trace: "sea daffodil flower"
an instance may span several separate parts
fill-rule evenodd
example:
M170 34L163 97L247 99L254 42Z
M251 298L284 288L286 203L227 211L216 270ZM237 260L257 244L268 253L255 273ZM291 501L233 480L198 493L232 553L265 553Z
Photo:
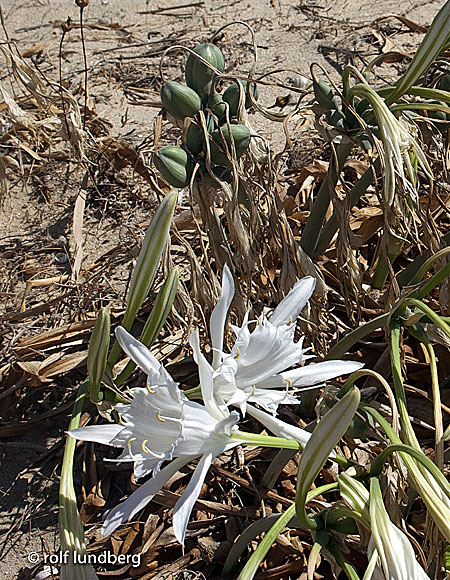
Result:
M174 507L173 516L173 527L176 538L183 543L190 514L198 497L207 472L215 457L243 442L231 438L232 431L237 431L236 424L240 416L236 411L229 413L227 409L222 412L206 389L202 393L205 405L190 401L182 392L169 374L145 346L119 327L116 331L117 338L122 348L148 375L146 388L134 388L132 404L118 404L114 407L120 418L120 423L79 428L68 433L76 439L100 443L124 449L116 461L134 462L134 476L139 479L152 473L152 478L147 481L126 500L108 512L102 531L104 535L109 535L119 526L145 507L171 476L192 460L199 458L198 464L185 491ZM171 462L161 469L162 464L167 461Z
M410 152L416 157L418 163L429 178L432 178L432 170L421 147L412 135L405 118L397 119L377 92L366 84L359 84L351 88L350 93L367 99L372 106L379 128L384 151L385 172L384 179L384 195L388 204L392 205L395 199L396 181L396 175L411 194L416 195L416 173L410 158ZM406 179L405 170L407 175L409 179Z
M198 334L194 332L190 340L199 354L198 358L203 405L188 399L170 375L145 346L134 338L120 326L116 331L118 341L124 351L147 375L146 388L133 388L133 398L131 404L116 404L115 409L120 419L119 424L113 424L83 427L69 431L69 435L77 439L105 444L123 449L121 455L114 462L134 462L134 474L137 479L152 474L151 478L147 481L126 500L108 513L102 531L104 535L109 535L119 526L145 507L168 480L187 463L198 458L198 464L188 486L174 507L173 516L173 527L176 538L183 543L190 514L197 499L207 472L214 458L240 444L246 444L295 449L302 448L311 435L298 427L290 426L268 415L269 428L281 437L273 437L242 432L237 429L239 414L235 411L230 412L227 406L219 406L213 396L212 373L208 372L209 364L200 352ZM161 469L162 463L169 461L167 465Z
M305 277L298 281L269 317L262 315L256 320L256 326L251 333L248 327L251 323L248 311L241 327L231 326L237 337L230 354L223 353L223 339L227 314L234 294L234 282L230 270L225 266L223 276L221 295L212 313L210 321L210 331L213 353L213 359L209 369L204 365L203 377L209 372L213 376L207 380L212 386L215 399L222 409L227 405L238 405L245 414L247 402L256 403L268 411L275 414L280 403L291 404L299 401L288 392L289 388L302 389L318 385L332 378L358 370L363 364L351 361L326 361L286 371L292 366L313 357L303 353L303 336L298 342L294 341L295 321L314 291L316 280L310 276ZM196 360L200 359L198 340L194 338L191 342Z
M372 532L368 547L368 556L370 560L375 550L378 552L379 561L375 569L384 574L377 577L389 580L429 580L429 577L417 561L415 557L414 551L408 538L401 530L392 523L383 503L379 483L376 478L372 478L370 488L369 510Z
M370 485L370 494L363 484L343 472L338 479L342 498L359 517L358 522L371 532L368 548L369 566L363 580L426 580L430 579L415 558L414 551L408 538L390 519L383 502L379 483L376 478L371 478Z

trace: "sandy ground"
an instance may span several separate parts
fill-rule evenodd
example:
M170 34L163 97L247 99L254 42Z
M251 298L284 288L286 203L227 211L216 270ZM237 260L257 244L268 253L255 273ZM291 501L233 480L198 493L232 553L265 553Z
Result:
M91 0L85 12L85 36L89 74L88 96L99 117L108 121L110 134L140 144L151 132L153 120L158 110L158 62L165 49L174 44L182 44L193 48L222 26L233 21L242 20L251 25L256 34L258 59L256 75L282 69L276 78L292 82L299 74L308 75L311 63L319 63L334 79L349 61L360 68L383 50L413 51L422 38L422 34L409 32L395 20L377 21L380 17L390 14L402 15L422 25L428 25L443 1L381 1L304 0L299 1L275 0L208 0L183 7L187 1ZM21 578L32 578L34 574L28 555L32 553L55 552L58 544L56 535L58 479L54 462L45 460L45 450L57 445L68 420L63 417L23 436L0 441L0 534L1 538L0 570L2 578L15 578L22 569ZM38 55L37 66L53 81L58 81L58 50L60 39L60 24L70 16L74 27L66 37L62 51L62 77L74 94L81 93L84 69L80 40L79 11L74 2L59 0L6 0L2 4L7 31L21 53ZM50 212L37 203L31 188L13 194L4 207L1 237L8 238L20 232L48 235L55 223L55 210L60 226L53 239L63 234L69 220L64 218L70 206L61 198ZM237 25L228 29L223 40L224 52L230 67L245 74L252 63L251 40L245 28ZM255 125L262 135L272 139L275 149L280 142L281 128L255 117ZM114 242L119 235L112 222L105 216L103 249ZM180 74L176 57L166 59L164 69L167 76L175 79ZM261 103L272 105L283 92L273 88L262 91ZM95 248L96 238L92 232L91 247Z

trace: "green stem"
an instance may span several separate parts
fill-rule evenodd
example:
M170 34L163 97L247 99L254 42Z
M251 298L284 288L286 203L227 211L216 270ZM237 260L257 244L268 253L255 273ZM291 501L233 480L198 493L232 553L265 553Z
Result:
M374 161L373 166L368 168L357 182L348 193L347 196L350 201L349 207L351 208L356 205L361 197L366 191L369 186L373 183L374 175L379 176L380 172L380 159L378 158ZM338 225L336 213L334 211L332 215L321 230L315 251L316 254L323 255L327 249L338 229Z
M339 360L357 342L373 332L383 327L388 323L391 313L385 313L360 326L348 334L335 345L327 354L324 360Z
M387 247L388 245L387 257L391 265L400 254L403 248L403 242L398 238L385 229L383 232L377 266L374 273L371 286L375 289L382 289L386 281L389 271L389 270L383 250L386 245L385 239L387 235Z
M436 287L444 280L450 275L450 263L448 263L437 273L427 280L427 282L411 295L418 299L423 299Z
M429 260L434 260L436 255L429 257L430 251L425 251L414 259L410 264L397 275L397 281L400 287L414 284L422 280L426 272L421 273L421 277L419 277L419 269L423 268L425 263ZM441 243L443 243L447 246L450 242L450 231L441 238Z
M434 348L429 340L425 346L426 346L430 359L430 365L431 381L433 400L433 406L435 429L435 460L438 467L441 472L443 471L444 457L443 428L439 382L437 364Z
M259 446L273 448L293 449L300 451L304 448L299 442L293 439L287 439L278 437L242 432L231 433L231 438L240 441L244 444L255 446Z
M450 486L440 470L423 452L405 444L397 443L386 447L376 458L372 463L370 469L370 477L378 477L382 471L384 463L389 455L397 452L403 454L407 454L420 463L430 472L444 492L444 493L448 495L450 491Z
M410 305L415 307L423 312L437 327L443 331L446 336L450 339L450 326L438 315L430 308L421 301L414 298L406 298L404 301L404 305Z
M450 247L445 247L433 255L429 258L421 265L417 271L416 275L411 279L411 284L420 283L434 263L436 261L442 257L450 253Z
M371 476L376 476L381 473L382 465L388 455L395 452L399 452L403 459L405 457L405 453L415 459L425 467L432 475L439 486L446 495L450 497L450 485L446 478L436 465L420 450L416 449L412 446L403 444L401 440L392 428L388 421L375 409L367 405L362 405L361 409L372 416L377 423L382 427L388 437L394 443L381 452L379 456L375 459L371 466Z
M190 400L195 399L202 399L201 387L197 386L190 389L184 390L183 391L184 395L188 397Z
M352 148L352 143L344 142L337 146L335 152L331 159L327 174L320 187L316 197L310 214L304 228L301 239L300 245L307 255L312 257L315 251L319 235L321 231L330 203L330 190L335 189L339 178L339 174Z
M261 563L269 550L282 530L289 525L289 522L295 518L295 504L292 504L284 513L280 515L260 543L255 551L249 559L237 580L251 580L256 573ZM317 497L322 494L338 490L339 488L338 483L329 483L321 486L313 490L309 491L306 498L306 502L310 502ZM224 573L230 573L232 566L227 564L224 568ZM233 561L236 561L240 554L236 554ZM247 537L247 544L251 540Z
M277 537L286 526L295 514L295 504L292 504L276 521L260 543L255 551L252 555L239 575L237 580L251 580L255 575L261 563Z
M339 565L350 580L360 580L360 579L355 569L347 560L342 553L341 549L337 543L331 536L326 547L329 551L334 557Z
M418 442L414 431L411 425L407 408L406 397L404 389L402 376L400 354L400 326L394 323L391 326L391 360L392 374L395 394L398 406L401 428L407 443L420 451L420 446Z
M76 442L74 438L67 436L64 453L62 467L59 491L59 521L60 541L62 550L68 550L72 553L76 550L82 554L85 550L85 546L83 528L76 501L76 496L73 483L73 464ZM89 381L85 380L80 386L78 391L76 400L74 404L69 430L75 429L79 427L83 404L86 394Z

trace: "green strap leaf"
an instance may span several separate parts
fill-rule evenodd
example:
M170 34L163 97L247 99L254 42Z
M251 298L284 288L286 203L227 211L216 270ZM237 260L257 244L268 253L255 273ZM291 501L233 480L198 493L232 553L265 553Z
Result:
M100 402L102 398L100 390L100 385L106 369L108 352L110 343L110 329L111 323L109 309L102 307L99 312L89 343L88 349L87 366L90 386L89 393L91 400L96 403Z
M404 74L400 79L386 100L387 105L391 105L409 89L414 83L429 67L433 62L445 49L449 41L450 33L450 0L443 6L434 19L428 31Z
M354 385L339 402L326 413L313 432L303 451L299 465L299 470L296 500L296 511L298 519L306 528L317 529L317 522L306 515L306 500L307 494L316 477L335 446L345 433L358 407L360 400L360 392Z
M179 276L179 268L175 267L171 271L157 295L156 301L146 322L139 341L149 348L153 343L161 330L171 310L178 286ZM116 386L122 385L126 379L130 376L136 367L136 363L131 360L129 362L117 378L115 382Z
M156 273L169 233L170 227L178 196L178 192L174 190L167 194L154 215L145 236L143 244L132 278L128 294L126 309L122 323L123 328L129 331L135 318L153 283ZM108 360L108 363L111 369L117 361L120 351L120 346L116 340Z

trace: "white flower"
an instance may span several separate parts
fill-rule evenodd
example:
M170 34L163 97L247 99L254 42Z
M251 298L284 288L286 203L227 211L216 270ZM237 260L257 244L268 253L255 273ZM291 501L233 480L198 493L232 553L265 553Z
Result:
M227 405L238 405L245 414L247 402L257 403L275 415L279 404L298 403L297 399L288 393L288 389L302 388L315 386L337 376L353 372L361 368L362 364L349 361L327 361L286 371L290 367L313 357L303 353L303 338L294 343L295 321L315 289L315 279L310 275L298 281L269 317L262 315L255 321L256 325L252 332L248 329L251 323L248 312L241 327L232 326L237 338L230 354L223 353L223 340L226 316L234 294L234 283L230 270L225 266L223 276L221 296L210 318L210 330L213 352L212 366L203 372L205 377L207 372L212 372L212 387L216 401L222 409ZM197 339L190 341L197 361L200 357L200 347Z
M380 563L375 567L382 571L386 580L429 580L428 576L417 561L411 544L406 535L397 527L391 521L383 503L378 479L372 477L369 504L369 510L372 532L368 547L368 556L370 560L376 549L378 553Z
M115 408L120 418L120 424L114 424L84 427L68 432L73 438L101 443L124 449L116 461L134 462L134 474L137 479L153 473L153 477L146 482L127 499L109 512L103 526L103 535L109 535L121 524L128 520L146 505L168 480L175 473L192 460L200 457L198 464L185 491L174 507L173 516L174 533L178 540L183 543L189 517L200 492L206 474L214 458L242 442L230 437L239 418L237 411L229 413L227 409L222 412L206 389L202 392L205 406L187 399L169 374L144 345L136 340L121 327L115 331L122 349L147 373L147 387L133 389L133 399L131 404L118 404ZM162 463L167 461L171 462L160 470Z
M342 498L359 516L358 522L371 531L368 547L369 566L363 580L426 580L430 579L417 561L412 547L407 537L390 519L383 502L378 478L370 478L370 492L357 480L345 473L341 473L338 480Z
M416 198L416 171L411 163L410 152L413 153L425 173L432 179L432 171L424 153L422 149L412 135L406 119L402 117L398 120L380 96L366 84L359 84L351 89L352 93L366 98L372 106L379 128L384 151L385 174L384 179L384 195L388 204L392 205L395 199L396 181L396 175L410 193ZM405 169L407 174L408 180L405 175Z

